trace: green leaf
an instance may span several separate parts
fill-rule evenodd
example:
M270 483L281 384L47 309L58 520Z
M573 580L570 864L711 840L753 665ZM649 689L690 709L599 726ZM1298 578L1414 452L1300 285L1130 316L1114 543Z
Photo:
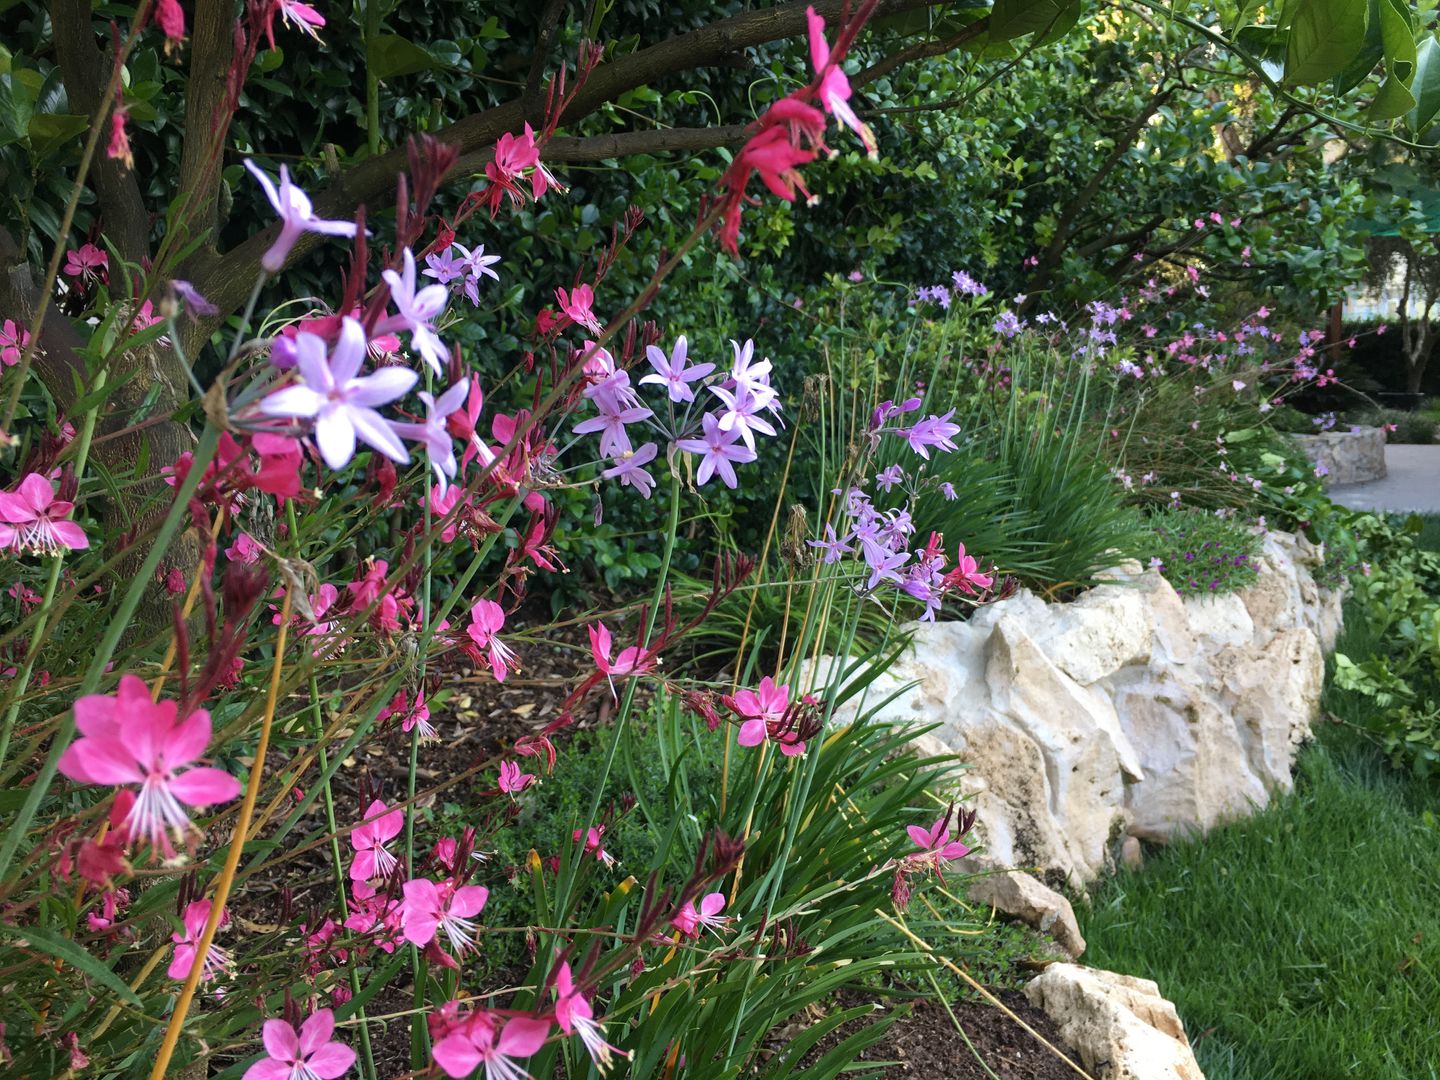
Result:
M89 125L89 117L73 114L43 114L31 116L28 126L28 137L32 152L38 158L46 157L60 149L65 143L85 133Z
M1002 42L1039 31L1045 31L1047 35L1056 27L1062 25L1068 9L1072 6L1064 0L996 0L990 14L989 37L992 42Z
M109 968L78 944L49 931L33 927L19 928L8 926L0 926L0 932L17 940L30 947L62 960L81 973L103 985L129 1004L139 1007L143 1004L133 991Z
M23 71L17 70L0 77L0 147L21 141L27 137L29 123L34 107L35 95L32 89L22 77Z
M1416 101L1410 89L1415 70L1417 52L1408 13L1397 6L1397 0L1378 0L1378 8L1386 71L1385 80L1366 114L1371 120L1391 120L1406 114L1415 107Z
M1366 27L1366 0L1300 0L1289 35L1285 68L1285 81L1291 85L1316 85L1340 73L1359 52L1364 42Z
M381 35L374 39L369 48L369 66L377 78L382 80L428 70L435 66L435 61L429 52L405 38L395 35Z
M1417 52L1414 76L1411 83L1411 91L1416 100L1416 105L1407 118L1407 123L1411 131L1418 134L1428 126L1440 109L1440 44L1433 34L1427 34L1420 43Z

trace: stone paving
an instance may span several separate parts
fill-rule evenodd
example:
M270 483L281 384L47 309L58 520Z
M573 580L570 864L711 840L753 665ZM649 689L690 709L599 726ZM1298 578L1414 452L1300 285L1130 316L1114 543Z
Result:
M1379 481L1331 486L1328 493L1333 501L1354 509L1387 512L1415 512L1440 514L1440 445L1389 444L1385 447L1386 477Z

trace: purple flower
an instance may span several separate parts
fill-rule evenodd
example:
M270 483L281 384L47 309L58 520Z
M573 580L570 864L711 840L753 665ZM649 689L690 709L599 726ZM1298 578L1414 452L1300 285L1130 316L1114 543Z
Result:
M353 222L323 220L315 217L310 199L301 189L290 182L286 165L280 166L280 184L278 190L270 178L249 159L245 159L244 164L260 183L273 207L281 219L281 231L275 242L262 257L261 264L266 273L274 274L280 271L294 245L305 232L336 236L353 237L357 228Z
M897 465L893 465L876 475L875 481L887 494L895 486L904 483L904 471Z
M580 422L572 429L575 434L600 433L600 452L602 456L618 457L633 451L625 429L626 425L639 422L653 415L651 410L640 405L629 385L628 372L621 370L585 390L584 394L592 400L599 411L599 415Z
M331 469L342 469L354 456L357 437L398 463L408 463L409 457L398 435L375 408L402 397L417 382L416 372L391 366L362 377L358 375L367 347L362 325L348 316L342 320L341 334L333 354L327 358L325 340L303 331L295 336L295 354L301 382L272 392L259 403L259 410L266 416L313 419L316 444Z
M712 412L702 416L702 438L681 440L676 444L679 449L689 453L699 455L702 459L697 471L697 482L703 486L713 475L718 474L727 487L733 489L737 487L737 480L732 463L744 463L756 460L756 452L751 448L740 444L738 432L722 430L721 422Z
M614 467L604 470L602 476L607 479L618 479L622 485L633 486L644 498L649 499L653 491L654 479L643 467L655 458L658 450L656 443L648 442L635 451L617 455L614 459L617 463Z
M941 416L932 415L918 422L909 429L902 429L898 432L907 440L913 450L923 458L929 459L928 447L934 447L949 452L957 449L952 437L960 432L960 426L949 421L956 410L952 409Z
M444 285L436 284L416 290L416 266L413 254L408 247L403 252L403 275L387 268L381 275L390 288L391 298L399 314L383 319L381 323L385 330L407 329L411 336L411 344L437 375L442 375L448 352L433 328L433 320L444 311L449 296Z
M171 282L174 292L185 302L187 314L192 318L217 315L219 309L199 292L189 281L176 279Z
M946 482L942 482L939 489L943 498L947 501L953 501L959 497L952 483Z
M952 272L951 278L956 295L983 296L988 292L987 287L977 281L964 271L958 270Z
M688 384L706 377L716 369L714 364L706 363L687 366L688 343L685 336L681 335L677 339L668 359L659 347L652 345L647 347L647 357L656 374L646 375L640 379L641 385L654 384L666 386L670 401L678 403L694 401L694 395Z
M447 429L447 418L464 406L469 388L469 379L465 378L456 383L443 393L437 401L429 392L420 391L418 395L428 410L424 423L410 423L392 422L390 426L402 437L424 445L432 468L435 472L441 499L445 495L449 480L454 478L457 468L452 437Z
M827 564L838 562L844 555L852 553L852 549L848 543L848 538L837 538L833 525L827 522L825 526L824 539L806 541L807 545L822 552L821 562Z

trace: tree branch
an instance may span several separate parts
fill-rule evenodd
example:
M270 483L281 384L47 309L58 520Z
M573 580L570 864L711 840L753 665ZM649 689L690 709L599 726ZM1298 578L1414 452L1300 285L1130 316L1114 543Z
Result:
M231 0L196 0L192 22L190 66L186 90L185 139L183 143L178 190L191 196L185 215L194 234L209 231L209 239L186 263L185 274L198 277L200 269L217 258L215 236L221 160L229 122L224 113L228 72L234 60L234 27Z
M52 0L50 11L56 56L72 111L94 115L100 104L112 58L96 45L89 1L85 0ZM124 259L138 264L148 253L150 218L134 175L120 162L98 153L90 170L103 218L104 231Z

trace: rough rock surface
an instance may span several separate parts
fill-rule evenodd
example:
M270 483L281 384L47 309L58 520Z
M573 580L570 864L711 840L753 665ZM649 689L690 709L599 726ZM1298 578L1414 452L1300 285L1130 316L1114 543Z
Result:
M1313 434L1294 436L1303 452L1319 468L1328 484L1345 484L1383 479L1386 475L1385 449L1386 435L1382 429L1373 427L1357 427L1350 430L1336 430Z
M879 712L885 718L933 728L925 752L952 752L968 766L958 785L974 802L987 866L1035 868L1053 884L1083 885L1110 869L1125 834L1160 841L1252 812L1290 785L1294 755L1318 709L1324 654L1339 631L1341 596L1315 582L1324 553L1304 539L1274 532L1266 536L1256 584L1239 593L1183 600L1163 577L1132 562L1072 602L1051 604L1026 591L984 608L964 623L915 624L912 647L863 696L870 705L895 695Z
M1052 964L1025 988L1026 997L1056 1022L1064 1039L1080 1054L1081 1064L1099 1080L1204 1080L1174 1006L1160 995L1157 984L1149 980L1070 964Z
M1001 912L1015 917L1052 938L1073 959L1079 959L1086 947L1070 901L1024 871L1012 870L978 875L970 881L968 896L974 903L987 904Z

